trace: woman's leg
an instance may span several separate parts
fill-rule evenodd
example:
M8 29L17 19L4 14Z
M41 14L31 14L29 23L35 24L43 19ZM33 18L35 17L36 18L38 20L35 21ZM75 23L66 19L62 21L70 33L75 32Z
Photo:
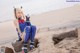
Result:
M31 50L34 46L34 40L36 33L36 26L31 26L31 30L30 39L31 40L30 45Z
M30 38L31 42L34 42L34 40L36 33L36 26L31 26L31 31Z
M24 43L22 49L22 51L23 49L25 53L27 53L27 44L29 39L30 33L30 29L31 29L28 25L25 29L24 41Z
M25 34L24 39L24 43L27 43L29 39L30 35L30 33L31 27L29 26L28 25L25 29Z

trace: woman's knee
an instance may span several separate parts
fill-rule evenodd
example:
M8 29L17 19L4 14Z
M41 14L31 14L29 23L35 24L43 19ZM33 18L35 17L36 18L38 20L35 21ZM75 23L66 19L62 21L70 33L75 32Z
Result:
M37 29L36 26L31 26L32 29L36 30Z
M29 32L31 28L30 26L26 26L24 30L27 32Z

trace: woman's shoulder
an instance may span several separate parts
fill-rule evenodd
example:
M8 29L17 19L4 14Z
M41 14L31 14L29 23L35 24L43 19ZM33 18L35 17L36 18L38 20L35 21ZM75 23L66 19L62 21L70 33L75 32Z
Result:
M16 19L13 20L14 23L18 23L18 20Z
M12 21L16 22L19 20L15 19Z

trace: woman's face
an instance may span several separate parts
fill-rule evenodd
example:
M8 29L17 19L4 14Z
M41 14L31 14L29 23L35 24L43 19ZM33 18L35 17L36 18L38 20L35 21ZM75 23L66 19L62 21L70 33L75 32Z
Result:
M16 13L17 18L19 18L23 16L23 12L19 9L18 10L17 8Z

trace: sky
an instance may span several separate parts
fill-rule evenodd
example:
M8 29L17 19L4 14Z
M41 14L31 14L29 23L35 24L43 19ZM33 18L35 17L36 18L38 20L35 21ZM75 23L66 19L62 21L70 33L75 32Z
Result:
M66 2L66 0L0 0L0 22L7 21L5 20L10 20L14 18L13 10L14 8L12 7L18 7L22 6L23 8L24 13L27 15L28 14L32 15L33 14L37 14L50 11L52 10L56 10L68 7L78 4L80 4L80 2Z

